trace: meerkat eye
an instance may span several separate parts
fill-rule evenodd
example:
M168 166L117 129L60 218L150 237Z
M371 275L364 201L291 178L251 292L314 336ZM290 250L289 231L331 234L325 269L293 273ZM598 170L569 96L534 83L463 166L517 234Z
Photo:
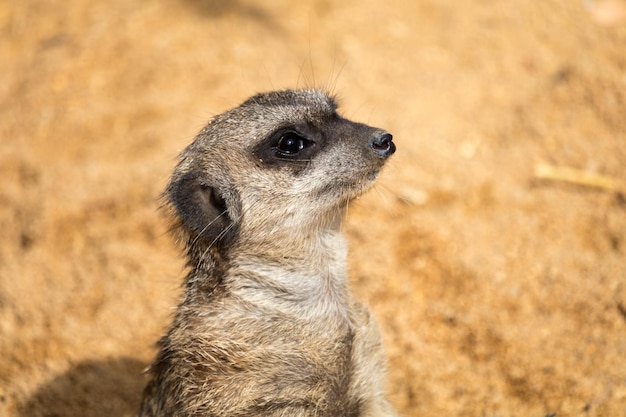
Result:
M295 155L304 149L309 147L314 143L309 140L294 132L285 132L285 133L281 135L275 146L275 150L279 156L287 156L287 157Z

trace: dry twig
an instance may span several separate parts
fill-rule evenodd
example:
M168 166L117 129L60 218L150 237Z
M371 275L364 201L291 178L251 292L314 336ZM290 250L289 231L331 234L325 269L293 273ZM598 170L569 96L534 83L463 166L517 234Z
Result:
M560 181L583 186L600 189L622 194L626 193L626 185L620 181L614 178L596 173L587 171L579 170L570 167L556 166L541 163L536 165L534 173L535 178L553 181Z

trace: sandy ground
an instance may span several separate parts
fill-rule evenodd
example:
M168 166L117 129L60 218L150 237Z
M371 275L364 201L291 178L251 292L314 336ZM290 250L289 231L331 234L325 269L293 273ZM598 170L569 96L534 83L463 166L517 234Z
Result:
M352 286L379 316L389 360L388 388L393 402L403 416L626 416L626 27L620 0L555 1L507 0L498 2L438 0L255 2L248 0L1 1L0 7L0 415L20 417L55 416L132 416L145 381L142 371L154 355L153 344L166 328L184 274L183 259L168 233L157 201L179 152L211 116L233 106L256 92L280 88L313 86L328 89L340 98L343 115L391 130L399 149L376 188L353 205L347 218Z

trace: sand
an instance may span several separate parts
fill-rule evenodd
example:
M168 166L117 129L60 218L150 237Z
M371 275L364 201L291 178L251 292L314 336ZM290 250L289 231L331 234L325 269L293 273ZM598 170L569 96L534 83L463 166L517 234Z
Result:
M624 1L473 1L431 0L256 2L250 0L60 1L0 1L0 415L19 417L55 416L78 417L133 416L147 378L141 373L155 355L154 343L164 331L179 297L185 262L170 234L158 200L179 153L212 115L234 106L256 92L291 87L315 87L329 90L339 98L343 115L392 131L398 149L376 187L350 207L345 228L349 240L351 284L356 294L371 305L379 319L389 360L388 390L402 416L626 416L626 26Z

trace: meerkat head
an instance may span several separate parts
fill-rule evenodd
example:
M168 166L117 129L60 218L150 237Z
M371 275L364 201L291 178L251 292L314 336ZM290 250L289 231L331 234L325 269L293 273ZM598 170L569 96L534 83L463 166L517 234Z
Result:
M272 236L307 235L328 228L337 227L348 202L364 192L373 182L386 159L396 151L392 136L383 130L347 120L338 114L336 102L324 93L312 90L287 90L256 95L235 108L215 117L183 152L165 193L180 226L191 245L225 251L239 240L250 242L272 240Z

